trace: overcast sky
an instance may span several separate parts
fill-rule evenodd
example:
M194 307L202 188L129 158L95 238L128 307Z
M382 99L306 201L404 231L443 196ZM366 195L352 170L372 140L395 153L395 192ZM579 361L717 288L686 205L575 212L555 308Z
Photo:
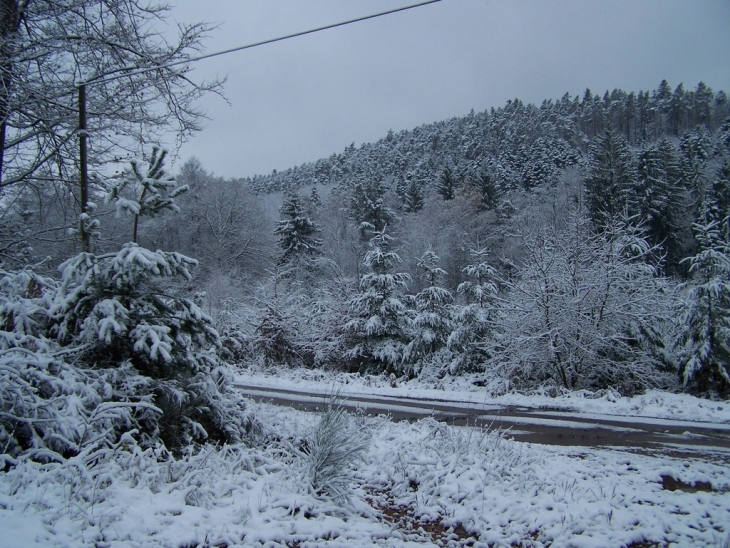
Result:
M510 97L539 104L546 98L559 99L565 92L580 96L587 87L600 94L617 87L629 91L653 90L665 78L673 88L681 83L693 90L701 79L714 90L730 91L730 2L726 0L443 0L436 4L224 56L198 63L193 77L228 76L225 92L230 104L213 95L200 104L210 118L204 129L182 148L176 167L191 156L197 156L207 170L224 177L244 177L288 168L342 151L348 145L376 141L387 133L494 107L501 107ZM171 18L181 22L205 21L220 24L205 44L208 53L417 3L410 0L172 0Z

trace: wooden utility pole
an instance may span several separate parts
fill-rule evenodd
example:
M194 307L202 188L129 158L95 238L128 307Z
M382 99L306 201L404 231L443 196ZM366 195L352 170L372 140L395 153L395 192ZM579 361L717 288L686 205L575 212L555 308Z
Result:
M88 222L86 218L88 198L88 163L87 140L88 136L87 127L86 98L86 85L81 83L78 87L79 117L79 125L78 129L80 157L80 190L81 212L82 217L79 224L83 252L91 252L91 239L87 227Z

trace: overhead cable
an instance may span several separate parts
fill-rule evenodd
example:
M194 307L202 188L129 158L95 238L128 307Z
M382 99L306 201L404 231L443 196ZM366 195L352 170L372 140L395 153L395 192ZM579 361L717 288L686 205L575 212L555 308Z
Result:
M443 0L428 0L423 2L353 19L287 35L211 53L172 62L165 64L142 67L137 66L120 68L110 72L86 80L86 84L101 81L110 81L150 71L174 67L236 52L319 32L396 13L437 3Z

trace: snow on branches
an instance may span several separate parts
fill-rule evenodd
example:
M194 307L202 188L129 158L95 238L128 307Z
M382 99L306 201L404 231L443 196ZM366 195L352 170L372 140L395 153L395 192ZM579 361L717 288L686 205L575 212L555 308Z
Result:
M219 336L211 321L194 300L174 293L173 277L189 281L195 261L178 253L154 252L129 243L118 252L99 256L83 252L62 264L60 280L40 277L29 269L18 272L0 272L0 445L11 458L27 451L39 459L56 460L78 452L90 443L111 444L127 431L135 430L139 441L150 446L163 442L169 450L177 450L191 443L206 441L224 442L241 440L255 425L242 397L229 388L231 377L218 361Z

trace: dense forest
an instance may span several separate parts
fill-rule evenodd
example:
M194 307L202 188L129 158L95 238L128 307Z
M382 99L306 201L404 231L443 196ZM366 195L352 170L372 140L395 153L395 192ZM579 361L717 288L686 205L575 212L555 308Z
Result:
M222 441L239 438L256 426L242 399L227 388L228 365L315 367L440 382L447 375L466 375L493 394L514 390L614 390L629 395L651 388L689 391L712 398L730 395L730 116L727 96L700 83L693 92L663 81L655 91L593 93L530 105L514 99L502 107L387 135L377 143L348 146L342 153L281 172L245 179L221 180L192 157L173 175L167 171L167 153L154 146L145 157L110 175L101 170L93 180L93 198L81 218L76 180L46 175L3 188L0 288L3 360L24 360L24 368L2 369L3 401L38 410L38 400L75 394L89 405L109 405L104 422L133 424L175 449L203 436ZM3 432L4 443L22 450L49 436L15 418ZM72 451L73 444L55 431L55 451ZM92 251L81 252L80 231L91 235ZM224 418L232 406L242 411L233 423ZM26 386L47 386L46 394Z

